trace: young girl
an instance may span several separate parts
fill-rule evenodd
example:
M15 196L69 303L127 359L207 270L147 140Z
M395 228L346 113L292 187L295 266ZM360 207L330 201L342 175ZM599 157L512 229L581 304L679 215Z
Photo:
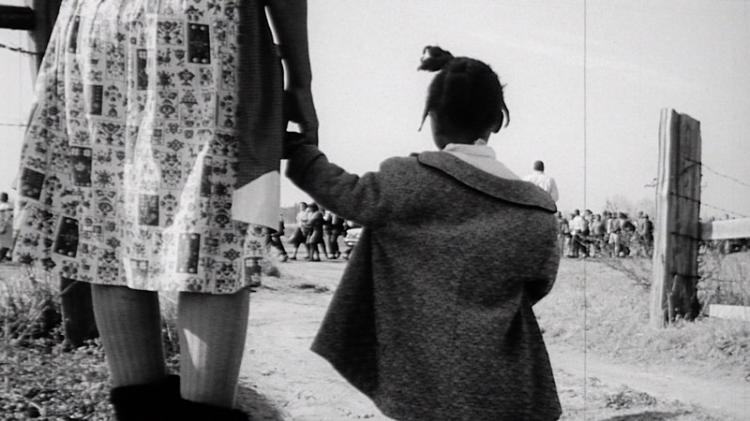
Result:
M495 158L494 151L485 145L491 133L497 133L508 117L502 86L493 70L481 61L453 55L437 47L427 47L420 69L438 72L429 88L423 118L429 117L437 151L387 159L378 171L356 176L329 162L313 143L300 136L287 138L284 152L290 161L286 175L324 207L365 227L312 348L327 360L350 382L373 400L386 415L401 420L556 420L561 412L550 363L532 306L549 292L554 282L559 262L556 234L555 205L547 193L520 179Z

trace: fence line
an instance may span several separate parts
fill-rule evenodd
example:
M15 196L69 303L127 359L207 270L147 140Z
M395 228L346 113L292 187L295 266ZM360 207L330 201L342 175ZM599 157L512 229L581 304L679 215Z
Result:
M18 123L0 122L0 127L13 127L26 128L28 124Z
M0 43L0 49L4 49L13 52L34 56L39 56L42 54L41 53L29 50L27 50L23 48L15 46L11 46L3 43Z
M701 167L718 176L734 182L741 185L746 187L750 187L750 182L743 181L737 178L720 172L714 169L702 162L696 161L690 158L682 158L685 160L692 163L700 165Z

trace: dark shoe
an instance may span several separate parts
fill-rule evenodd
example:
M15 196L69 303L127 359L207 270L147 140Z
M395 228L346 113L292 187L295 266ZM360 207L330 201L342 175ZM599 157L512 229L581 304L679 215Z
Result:
M175 375L169 375L159 382L137 385L130 385L113 388L110 393L110 398L117 420L122 421L136 420L141 421L159 421L173 419L175 410L180 400L180 377Z
M221 407L182 399L178 408L177 415L174 419L182 421L220 421L249 421L247 414L237 409Z

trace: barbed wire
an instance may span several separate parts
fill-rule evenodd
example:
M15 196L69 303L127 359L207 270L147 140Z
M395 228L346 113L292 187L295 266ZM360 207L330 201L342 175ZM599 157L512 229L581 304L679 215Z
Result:
M702 162L697 161L690 158L684 158L685 161L700 165L701 167L718 176L729 180L746 187L750 187L750 182L744 181L732 176L724 174L714 169Z
M3 49L22 54L37 56L41 55L41 53L24 49L20 47L12 46L2 43L0 43L0 49Z
M702 202L701 205L706 207L726 213L732 214L743 218L749 218L750 216L734 211L726 209Z
M25 128L29 125L21 123L20 123L0 122L0 127L12 127Z
M727 209L711 204L705 202L694 198L689 196L683 195L677 193L671 192L670 195L675 197L695 203L699 204L701 206L707 207L715 210L745 218L749 218L750 216L743 214L739 212Z

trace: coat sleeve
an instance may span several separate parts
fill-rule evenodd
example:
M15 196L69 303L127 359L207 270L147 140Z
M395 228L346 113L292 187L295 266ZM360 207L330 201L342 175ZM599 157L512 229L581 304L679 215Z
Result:
M533 305L549 294L556 280L560 261L560 250L557 244L557 236L550 231L547 236L546 244L543 246L546 251L545 256L540 266L540 276L527 280L525 286L527 295Z
M287 175L296 185L307 193L319 204L345 219L349 219L368 227L378 226L386 224L393 211L393 168L397 166L400 159L409 158L392 158L383 162L378 172L368 172L360 176L349 173L337 165L329 162L327 158L316 146L307 144L299 147L289 158L287 169Z

